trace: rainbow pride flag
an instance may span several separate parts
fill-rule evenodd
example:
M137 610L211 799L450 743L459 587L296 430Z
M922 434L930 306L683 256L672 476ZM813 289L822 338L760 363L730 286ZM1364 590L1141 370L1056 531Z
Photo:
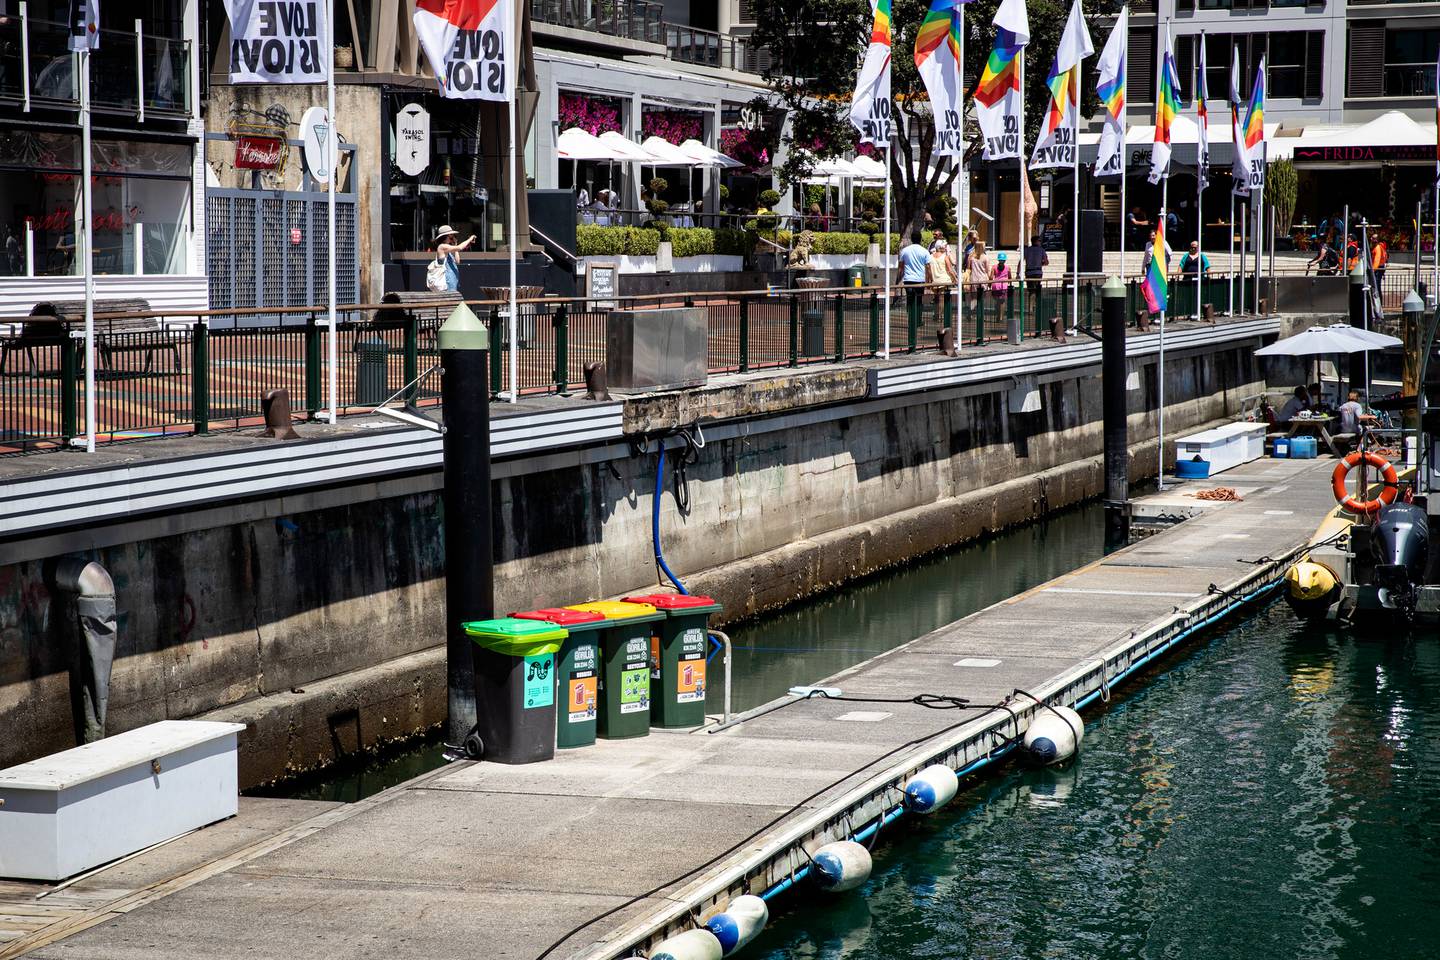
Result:
M1242 133L1245 150L1255 157L1254 150L1264 140L1263 119L1264 89L1265 84L1264 61L1262 56L1255 83L1242 128Z
M891 0L871 0L873 9L872 30L862 66L859 73L850 111L850 121L859 133L860 142L882 146L889 143L892 135L891 62Z
M1148 179L1151 184L1159 183L1161 178L1168 175L1171 155L1171 128L1180 111L1180 93L1178 75L1170 33L1167 26L1163 43L1159 89L1157 93L1151 168Z
M881 44L888 47L892 43L891 12L891 0L878 0L874 9L870 44Z
M1020 105L1020 85L1017 59L1030 39L1028 20L1023 0L1003 0L993 20L997 29L994 44L974 94L977 115L983 138L983 155L986 160L1020 158L1022 144L1019 129Z
M1162 209L1156 219L1155 238L1141 287L1148 308L1151 313L1162 313L1167 309L1168 299L1167 260L1165 234L1166 211Z
M963 125L964 89L961 80L960 51L963 4L971 0L933 0L917 32L914 53L914 62L930 100L935 131L934 140L934 154L941 156L962 156L965 148Z

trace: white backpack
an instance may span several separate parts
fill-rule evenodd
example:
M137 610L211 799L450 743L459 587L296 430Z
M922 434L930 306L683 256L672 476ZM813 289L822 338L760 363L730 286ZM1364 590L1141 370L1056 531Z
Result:
M428 264L426 270L426 285L429 290L436 292L443 292L447 290L447 273L445 257L438 256Z

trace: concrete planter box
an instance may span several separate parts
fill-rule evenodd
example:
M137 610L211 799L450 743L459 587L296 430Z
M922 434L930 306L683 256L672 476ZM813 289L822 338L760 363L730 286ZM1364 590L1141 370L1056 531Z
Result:
M237 736L243 724L196 721L164 721L0 771L0 877L56 882L207 824L236 815L238 807Z

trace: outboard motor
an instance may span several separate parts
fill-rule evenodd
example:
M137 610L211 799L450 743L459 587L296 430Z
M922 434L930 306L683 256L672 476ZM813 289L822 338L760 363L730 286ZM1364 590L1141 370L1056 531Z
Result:
M1417 585L1423 583L1428 559L1428 520L1425 510L1413 504L1397 503L1385 507L1380 511L1370 535L1371 549L1374 560L1373 574L1381 602L1388 608L1401 610L1408 616L1414 612Z

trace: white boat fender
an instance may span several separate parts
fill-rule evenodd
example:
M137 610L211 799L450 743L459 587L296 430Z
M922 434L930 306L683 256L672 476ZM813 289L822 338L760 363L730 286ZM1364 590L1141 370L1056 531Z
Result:
M958 778L954 771L942 764L935 764L921 770L906 783L904 789L904 806L908 811L918 814L929 814L939 809L949 802L956 794L958 789Z
M720 943L724 956L729 956L749 943L764 927L768 920L768 906L761 897L746 894L733 898L724 911L710 918L704 925Z
M661 942L650 954L650 960L721 960L724 953L719 940L710 930L701 928L688 930Z
M1023 738L1022 745L1025 754L1035 762L1045 765L1063 762L1077 753L1084 734L1084 721L1075 710L1064 706L1045 706L1038 709Z
M810 873L821 890L834 893L847 891L858 887L868 880L873 868L873 861L869 850L861 844L852 840L832 842L823 846L814 854Z

